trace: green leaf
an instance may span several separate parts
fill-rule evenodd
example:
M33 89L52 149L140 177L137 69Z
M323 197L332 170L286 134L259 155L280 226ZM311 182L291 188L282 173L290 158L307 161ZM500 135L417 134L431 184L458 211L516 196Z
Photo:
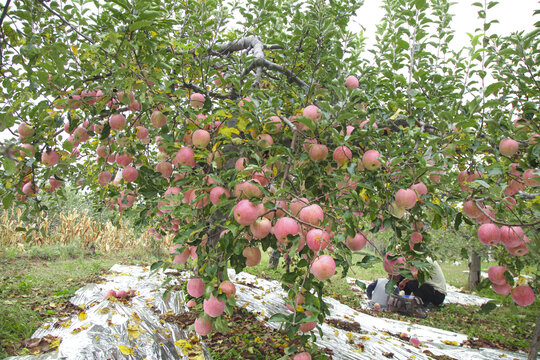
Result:
M285 315L280 313L277 313L273 315L268 319L268 322L275 322L279 323L282 322L287 322L288 320L288 316Z
M313 120L309 118L304 116L301 116L296 119L296 120L307 126L311 131L315 131L316 127L316 125L313 121Z
M497 308L497 306L495 302L494 301L490 301L486 303L481 305L480 310L481 313L485 314L489 313L493 310Z
M512 286L514 286L514 279L512 275L509 271L505 271L503 274L507 283Z
M9 158L5 157L3 161L3 165L4 169L8 175L12 175L15 174L16 170L16 166L13 160Z
M355 283L355 285L359 287L364 290L366 290L367 287L365 283L361 282L358 280L356 280Z
M142 28L147 27L152 24L152 20L140 20L133 23L129 26L129 30L132 31L134 31Z
M426 0L416 0L415 3L416 8L420 10L425 8L426 6Z
M456 216L454 223L454 228L456 231L460 228L459 227L463 220L463 216L462 213L458 213Z
M229 332L230 330L228 326L227 321L224 316L218 316L214 321L214 326L216 330L224 334Z
M489 184L488 184L483 180L476 179L475 181L474 179L474 183L477 183L481 185L485 188L488 189L490 188Z
M501 88L505 87L506 83L502 82L498 82L488 85L484 93L487 96L493 94L497 95L500 89L503 89Z
M109 121L105 122L101 135L100 140L104 140L108 138L109 137L111 128L109 122L107 122Z
M386 294L390 294L393 293L396 288L397 284L397 283L394 279L390 279L385 286L385 290Z
M112 0L110 1L120 6L126 10L129 11L131 11L131 9L128 2L121 0Z
M12 203L14 199L14 195L11 193L5 193L7 194L3 197L2 202L5 210L10 208Z
M409 43L402 39L398 39L397 41L397 45L402 48L404 49L408 49L409 47Z
M153 263L150 268L151 271L154 271L158 269L162 266L164 262L162 261L156 261L158 262Z

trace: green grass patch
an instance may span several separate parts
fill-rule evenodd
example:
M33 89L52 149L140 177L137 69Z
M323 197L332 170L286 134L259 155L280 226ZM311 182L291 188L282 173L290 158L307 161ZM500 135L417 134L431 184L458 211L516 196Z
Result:
M128 251L122 253L104 254L88 254L79 244L72 244L65 246L57 246L33 247L22 253L16 248L0 248L0 316L0 359L14 355L20 341L31 336L44 320L56 314L67 300L80 288L89 283L98 281L100 276L109 270L116 263L129 264L148 265L157 260L155 256L146 252Z

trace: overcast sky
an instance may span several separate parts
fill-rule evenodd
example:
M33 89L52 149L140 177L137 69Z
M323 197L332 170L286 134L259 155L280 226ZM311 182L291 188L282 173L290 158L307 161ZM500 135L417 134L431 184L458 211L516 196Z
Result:
M488 20L497 19L500 24L493 24L488 31L501 35L508 35L513 32L518 31L532 31L534 28L534 23L540 20L540 15L533 16L535 10L540 8L540 2L533 0L500 0L498 5L488 10ZM477 12L479 8L471 5L475 2L483 2L483 0L453 0L456 4L452 6L450 11L455 15L452 21L452 26L455 31L455 36L451 46L456 49L469 45L469 38L466 33L474 33L474 30L482 26L482 20L478 19ZM355 20L356 24L351 27L351 29L360 29L360 23L365 29L365 35L367 39L368 48L374 44L376 26L380 21L384 13L384 9L380 8L381 0L364 0L364 4L360 9Z

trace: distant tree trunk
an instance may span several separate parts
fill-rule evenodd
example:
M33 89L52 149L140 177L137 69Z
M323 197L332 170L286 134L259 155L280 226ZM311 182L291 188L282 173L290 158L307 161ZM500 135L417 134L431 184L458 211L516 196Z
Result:
M280 258L280 252L277 250L273 250L270 256L269 262L269 266L271 269L275 269L278 267Z
M530 349L528 357L528 360L536 360L539 349L540 335L540 314L539 316L536 325L533 337L531 343Z
M474 251L470 253L469 259L469 263L468 290L476 290L478 285L480 281L481 265L481 256Z

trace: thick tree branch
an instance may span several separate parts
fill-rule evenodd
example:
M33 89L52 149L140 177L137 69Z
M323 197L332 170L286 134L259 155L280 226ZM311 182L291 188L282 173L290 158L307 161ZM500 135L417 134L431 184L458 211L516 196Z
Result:
M256 58L253 62L244 72L242 75L245 76L254 69L257 68L264 67L270 70L278 71L286 76L289 82L294 83L302 87L307 89L309 85L299 78L291 71L287 69L282 66L269 61L263 58Z
M257 78L256 83L259 83L262 72L261 68L265 68L270 70L277 71L285 75L289 82L295 83L301 87L308 88L307 84L296 76L293 72L285 68L266 59L264 53L265 46L261 39L257 36L248 36L222 45L216 50L211 50L209 54L216 55L225 55L233 52L252 49L255 59L244 72L241 76L247 76L251 71L256 70L257 72ZM271 49L279 48L279 45L269 45Z

